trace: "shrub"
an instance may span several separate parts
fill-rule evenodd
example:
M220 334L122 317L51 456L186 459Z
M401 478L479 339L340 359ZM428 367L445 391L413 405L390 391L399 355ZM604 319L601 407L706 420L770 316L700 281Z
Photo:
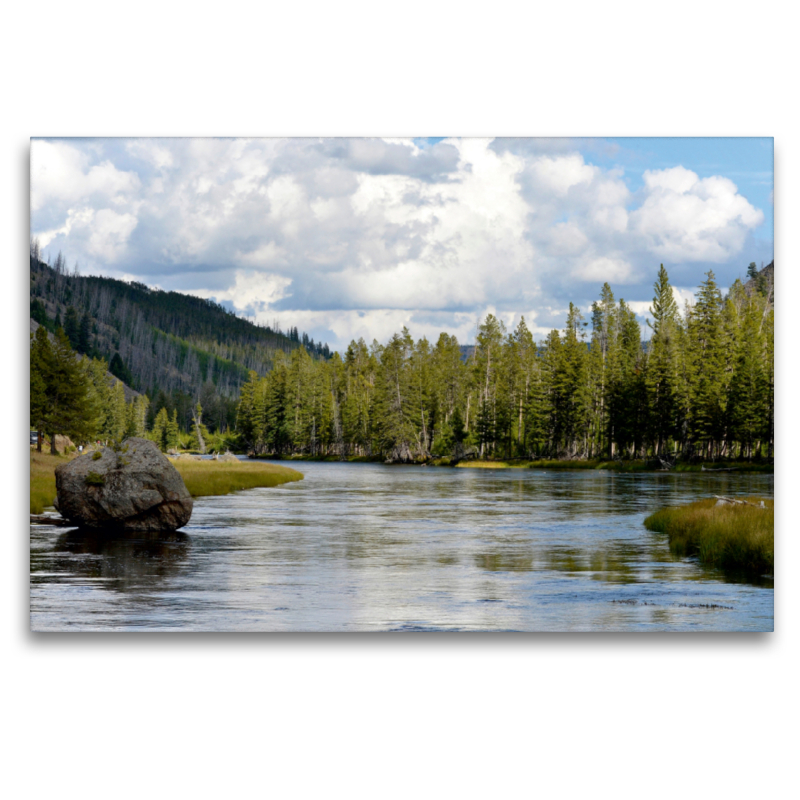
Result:
M91 486L103 486L105 483L105 477L99 473L91 471L87 475L85 479L86 485Z

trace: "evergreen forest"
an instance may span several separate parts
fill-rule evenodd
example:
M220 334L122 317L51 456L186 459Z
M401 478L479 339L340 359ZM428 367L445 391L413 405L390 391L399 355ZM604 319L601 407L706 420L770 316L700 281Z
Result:
M564 326L536 342L523 317L510 332L493 314L480 323L474 345L466 347L444 332L433 345L425 337L415 342L406 328L385 343L353 341L342 355L299 334L259 327L206 300L114 280L69 274L60 255L53 267L43 263L34 242L31 248L31 318L40 324L31 343L31 428L52 435L62 432L78 440L147 435L164 449L230 447L259 455L364 458L406 462L477 457L487 459L653 459L667 464L675 460L772 459L774 452L774 266L748 268L747 279L736 281L724 297L710 270L690 303L680 309L663 264L657 273L646 341L632 309L604 283L587 319L570 303ZM126 399L122 382L139 390Z
M523 317L512 332L491 314L479 326L474 349L465 361L457 339L443 332L434 345L424 338L415 342L405 328L386 343L351 342L344 355L317 362L303 349L277 354L271 371L261 376L253 370L242 389L236 426L247 447L255 453L381 457L393 461L419 461L434 457L590 459L603 458L653 458L668 463L675 459L772 458L774 445L774 343L773 264L760 271L751 263L746 283L738 279L724 298L711 271L706 274L693 303L680 310L663 264L657 273L651 310L650 337L644 342L633 310L604 283L588 320L571 303L563 330L552 330L543 342L536 343Z

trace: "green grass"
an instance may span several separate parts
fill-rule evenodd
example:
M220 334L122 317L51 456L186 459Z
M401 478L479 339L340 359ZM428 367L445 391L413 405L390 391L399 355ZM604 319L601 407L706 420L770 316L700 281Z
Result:
M270 464L254 462L222 462L210 460L196 461L173 461L191 495L195 497L224 495L241 490L262 487L273 487L289 482L303 480L303 474L291 468Z
M62 456L54 456L44 452L38 453L35 449L31 449L30 458L30 514L41 514L45 507L52 506L56 494L55 469L58 465L66 463L73 458L74 454Z
M653 467L648 465L646 461L612 461L590 460L509 460L505 461L481 460L467 460L457 463L456 467L488 469L542 469L565 470L596 470L600 469L626 472L653 471Z
M179 461L173 463L183 479L190 494L195 497L227 494L240 490L261 487L271 487L303 479L302 473L287 467L254 462L223 462L205 460L201 461ZM51 506L56 495L55 468L71 460L75 455L53 456L48 453L38 453L32 448L30 456L30 514L41 514L45 507Z
M668 534L671 551L679 556L697 555L701 562L728 570L761 575L774 573L774 501L766 498L746 498L751 502L759 502L763 499L766 506L764 510L747 506L731 505L716 506L716 499L701 500L684 506L659 510L645 519L644 524L649 530Z
M511 467L507 462L497 461L468 460L470 461L461 461L454 465L458 468L492 469L507 469Z

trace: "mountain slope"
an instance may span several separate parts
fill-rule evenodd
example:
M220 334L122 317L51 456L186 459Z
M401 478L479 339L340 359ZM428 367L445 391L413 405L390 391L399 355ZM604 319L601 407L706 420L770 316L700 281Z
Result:
M288 352L302 345L296 329L288 336L242 319L215 303L188 295L152 289L144 285L100 277L72 275L30 257L30 293L33 318L35 304L42 323L52 328L57 317L67 331L81 322L88 326L89 353L105 358L110 364L117 353L134 389L152 394L160 390L166 393L178 391L197 396L202 386L211 381L220 397L235 398L250 369L262 374L270 370L277 350ZM311 340L306 347L316 358L329 356L327 345L315 345Z

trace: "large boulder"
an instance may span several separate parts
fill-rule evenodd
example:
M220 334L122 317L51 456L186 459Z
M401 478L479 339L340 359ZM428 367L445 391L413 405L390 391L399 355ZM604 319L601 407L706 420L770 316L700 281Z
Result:
M69 437L58 434L55 434L55 448L58 453L62 454L67 452L71 448L75 449L75 445Z
M57 508L63 517L80 527L121 531L171 531L183 526L189 521L193 506L193 501L179 473L153 442L140 438L129 438L124 441L118 450L107 447L79 457L56 468Z

